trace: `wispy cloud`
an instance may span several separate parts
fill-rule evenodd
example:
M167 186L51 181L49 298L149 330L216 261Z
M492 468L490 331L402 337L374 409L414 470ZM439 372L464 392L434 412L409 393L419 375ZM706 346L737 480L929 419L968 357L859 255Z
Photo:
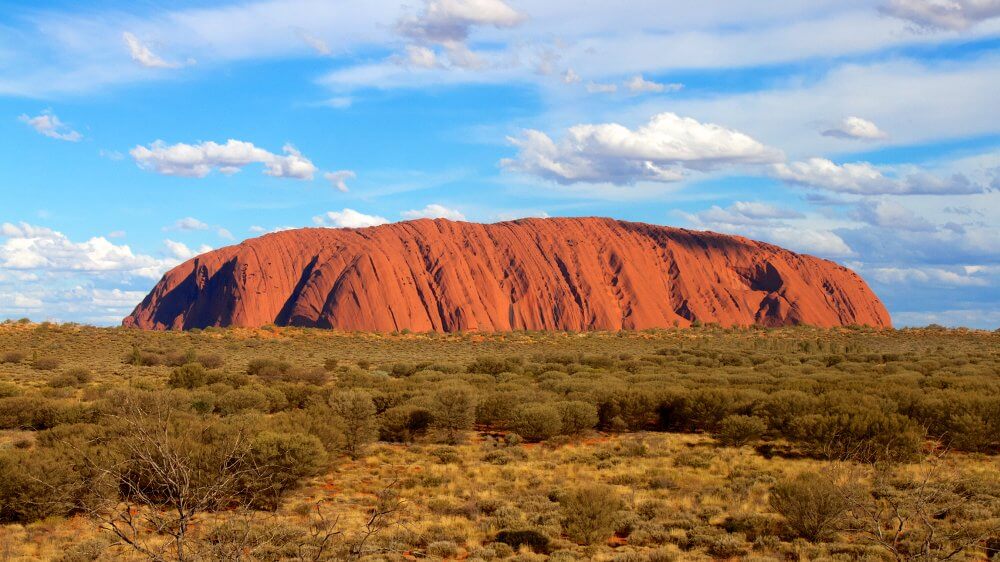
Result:
M920 170L901 174L889 175L889 170L884 170L867 162L837 164L825 158L812 158L805 161L789 163L779 163L772 166L771 173L776 178L792 184L837 192L864 195L881 195L886 194L909 195L949 195L981 193L987 190L986 186L976 184L960 173L945 177L937 176Z
M309 47L318 54L324 56L328 56L332 54L332 50L326 41L314 34L302 29L297 29L296 32L299 38Z
M952 30L964 30L980 22L990 19L1000 17L1000 2L993 0L890 0L881 8L887 14L910 21L921 26L932 28L940 28Z
M168 62L154 53L148 46L143 43L133 34L129 32L123 32L122 37L129 51L132 60L144 67L149 68L167 69L178 68L182 66L180 63L172 62Z
M450 66L465 69L479 69L485 66L483 59L467 47L467 42L472 28L480 26L490 26L496 28L512 28L526 20L525 15L517 11L503 0L426 0L422 10L416 14L403 17L397 22L396 29L403 36L416 43L407 46L406 55L402 60L415 66L428 68L440 65L438 54L429 47L439 47Z
M348 170L337 171L324 173L324 177L336 190L347 193L349 189L346 181L354 179L358 176L354 171Z
M66 124L61 121L55 114L47 110L34 117L23 114L19 117L20 121L26 124L40 134L47 137L70 142L79 142L84 137L80 133L74 130Z

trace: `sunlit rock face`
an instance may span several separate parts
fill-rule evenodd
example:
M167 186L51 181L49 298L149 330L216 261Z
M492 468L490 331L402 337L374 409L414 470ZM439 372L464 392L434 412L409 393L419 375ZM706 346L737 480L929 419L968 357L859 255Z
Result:
M551 218L484 224L439 220L420 220L359 229L310 228L270 234L195 257L168 272L123 324L144 329L185 329L218 326L257 327L268 324L387 332L407 329L416 332L539 330L609 330L669 327L713 322L726 326L805 324L826 327L852 325L890 327L890 318L884 306L859 275L836 263L740 237L600 218Z

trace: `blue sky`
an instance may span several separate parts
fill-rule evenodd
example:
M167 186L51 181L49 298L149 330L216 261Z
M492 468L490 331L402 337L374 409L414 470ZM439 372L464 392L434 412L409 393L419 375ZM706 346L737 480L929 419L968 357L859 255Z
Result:
M886 303L897 326L937 324L1000 328L1000 0L950 0L691 2L664 0L428 0L205 2L33 2L0 1L0 316L115 324L140 300L165 270L200 252L281 228L361 226L427 216L491 222L529 216L603 216L744 235L837 261L858 270Z

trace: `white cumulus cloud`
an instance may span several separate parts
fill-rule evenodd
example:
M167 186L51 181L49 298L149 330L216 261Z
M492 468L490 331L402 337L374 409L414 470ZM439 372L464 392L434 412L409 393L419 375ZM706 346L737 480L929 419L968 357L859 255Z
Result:
M287 144L283 147L283 156L257 147L249 142L229 139L224 145L209 141L192 145L183 143L168 145L159 139L148 146L137 146L129 152L140 168L167 175L194 177L204 177L214 170L227 174L233 174L249 164L258 163L265 165L265 174L275 177L311 180L317 170L316 166L291 145Z
M416 15L403 18L397 25L399 32L408 37L440 44L465 41L468 37L472 26L491 26L499 28L511 28L521 23L527 18L502 0L426 0L423 11Z
M845 139L860 140L880 140L888 138L888 134L878 128L876 124L868 120L854 116L849 116L843 120L836 126L821 133L825 136Z
M197 250L193 250L184 243L167 239L163 241L170 255L178 260L187 260L201 254L212 251L212 247L202 244Z
M116 245L104 237L94 237L82 242L75 242L60 232L44 227L35 226L25 223L16 224L4 223L0 228L0 269L30 271L107 273L116 272L124 275L148 278L156 278L177 262L134 253L128 245Z
M828 230L781 226L763 227L748 231L743 235L758 239L800 252L833 258L854 256L855 252L851 248L838 234Z
M681 180L687 170L707 171L733 165L770 163L782 160L781 153L740 132L717 125L703 123L671 113L662 113L655 116L646 124L634 130L619 124L581 124L569 128L564 138L557 143L540 130L525 130L521 137L507 139L520 150L517 158L501 160L501 166L507 170L530 174L565 184L578 182L628 184L638 181L672 182Z
M64 123L53 113L49 111L45 111L38 115L33 117L23 114L19 116L19 120L32 128L38 133L47 137L70 142L78 142L83 138L81 134L74 130Z
M390 222L385 218L380 216L363 214L353 209L345 208L340 211L330 211L322 215L313 218L314 223L319 226L324 226L338 228L361 228L381 225Z
M451 209L435 203L429 204L422 209L402 211L401 216L408 219L431 218L429 219L442 218L457 221L462 221L466 220L465 215L456 209Z

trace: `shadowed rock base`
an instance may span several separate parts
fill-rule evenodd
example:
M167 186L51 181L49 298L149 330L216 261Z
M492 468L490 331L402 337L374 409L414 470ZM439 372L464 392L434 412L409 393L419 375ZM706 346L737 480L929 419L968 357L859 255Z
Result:
M122 325L147 329L185 329L218 326L256 327L269 324L387 332L406 329L414 331L607 330L689 326L692 322L775 326L805 324L826 327L849 325L890 326L890 318L883 304L856 273L835 263L740 237L598 218L554 218L483 224L434 220L419 220L361 229L303 229L270 234L198 256L169 271Z

